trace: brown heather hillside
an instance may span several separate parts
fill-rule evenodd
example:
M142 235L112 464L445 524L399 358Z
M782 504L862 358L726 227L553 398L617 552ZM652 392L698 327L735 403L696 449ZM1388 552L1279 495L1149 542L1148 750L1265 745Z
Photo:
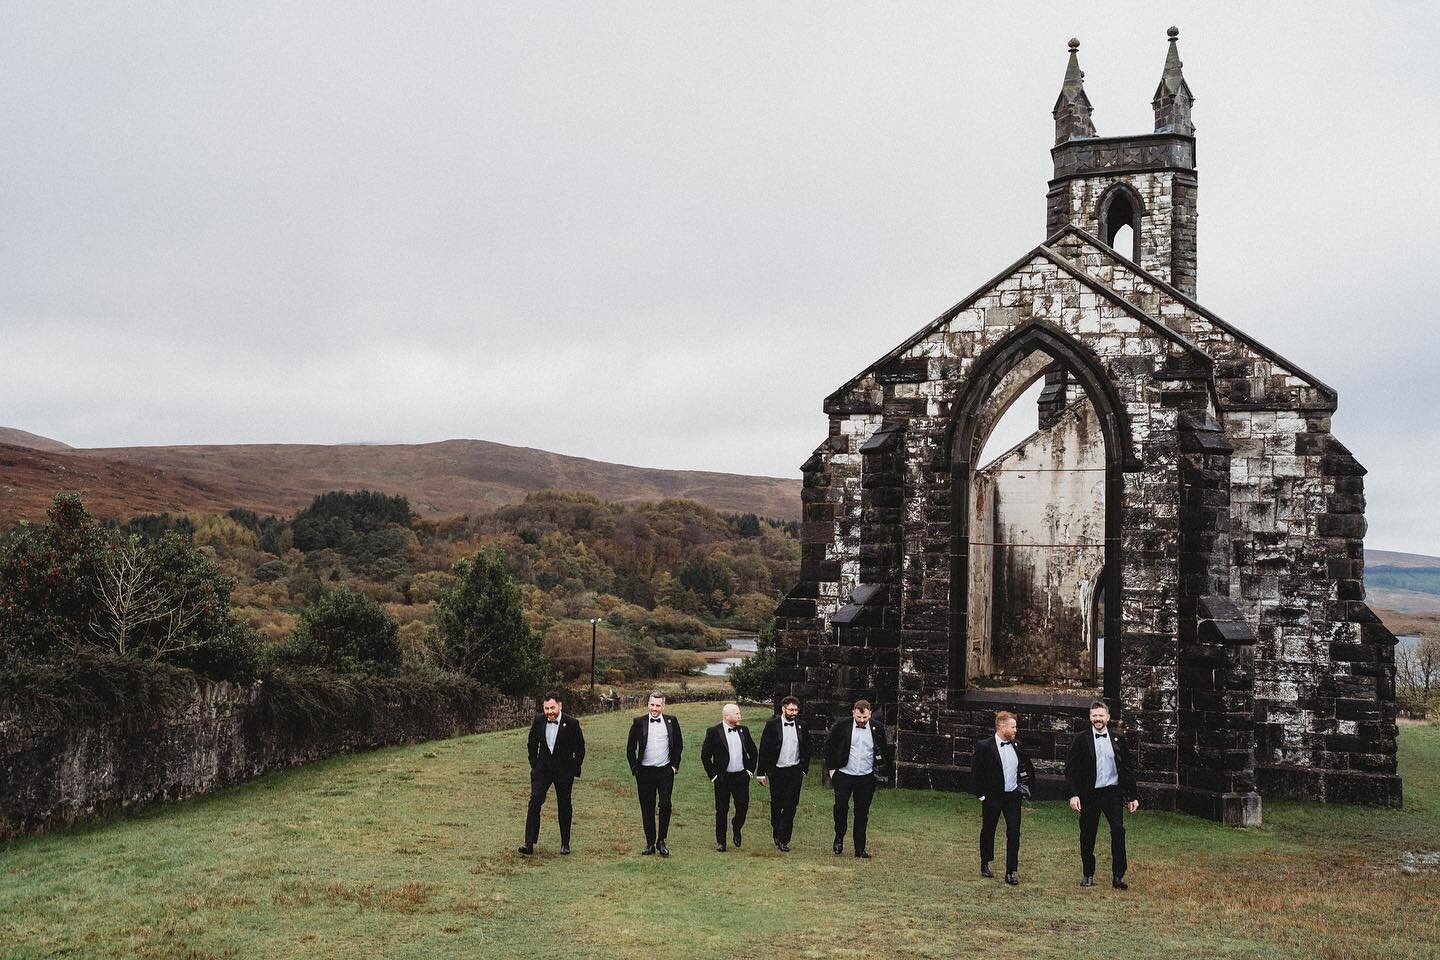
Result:
M38 435L14 428L0 427L0 445L8 445L17 447L47 451L64 451L72 449L69 445L60 441Z
M0 444L0 531L22 518L40 519L56 493L79 492L88 508L96 515L126 517L134 514L185 511L220 513L234 506L259 506L238 500L230 491L217 489L184 476L176 476L144 466L105 459L76 456L74 452L52 452Z
M477 512L522 500L527 493L547 488L579 491L625 503L680 497L697 500L724 512L750 513L781 520L800 518L800 481L709 472L651 469L603 462L477 440L454 440L418 445L222 445L104 448L53 452L0 447L0 524L41 516L54 493L77 489L97 515L128 515L141 512L220 511L236 506L288 516L307 506L315 495L329 490L365 488L406 495L415 511L427 519Z

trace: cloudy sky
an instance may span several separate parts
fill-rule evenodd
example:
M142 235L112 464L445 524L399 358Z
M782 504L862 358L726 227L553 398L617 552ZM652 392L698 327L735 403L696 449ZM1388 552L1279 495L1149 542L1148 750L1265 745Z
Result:
M1201 301L1341 391L1335 431L1369 468L1370 546L1440 554L1436 227L1440 220L1440 18L1425 4L1310 5L1024 4L537 3L68 3L0 4L0 422L84 446L214 442L417 442L468 436L633 464L792 476L826 431L820 400L832 389L1042 239L1053 106L1074 34L1101 135L1145 132L1172 22L1197 102Z

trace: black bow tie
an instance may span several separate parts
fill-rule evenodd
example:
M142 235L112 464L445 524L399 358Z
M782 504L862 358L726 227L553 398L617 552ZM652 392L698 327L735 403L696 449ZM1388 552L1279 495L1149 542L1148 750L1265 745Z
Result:
M794 727L796 722L792 721L784 721L782 726L789 727Z
M727 727L727 733L734 734L738 733L738 727Z
M662 718L651 718L650 722L653 723L658 723L662 722Z
M558 725L559 721L557 720L548 720L547 723L549 725Z
M1108 733L1098 733L1094 736L1098 739L1104 738L1108 738Z
M1011 741L1001 741L1000 745L1003 747L1014 747L1014 743Z
M862 723L857 723L854 729L861 730L866 729L866 724Z

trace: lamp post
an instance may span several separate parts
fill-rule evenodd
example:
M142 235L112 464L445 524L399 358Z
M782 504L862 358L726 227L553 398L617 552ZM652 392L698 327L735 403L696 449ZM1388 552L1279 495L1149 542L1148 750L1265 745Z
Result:
M593 697L595 692L596 678L596 634L599 618L593 618L590 620L592 627L591 674L590 683L590 691Z

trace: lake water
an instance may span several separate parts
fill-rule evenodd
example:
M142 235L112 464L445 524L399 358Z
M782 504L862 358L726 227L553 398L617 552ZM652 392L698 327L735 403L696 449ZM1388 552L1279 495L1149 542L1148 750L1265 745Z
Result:
M730 656L708 663L702 672L704 675L717 676L724 676L728 674L731 667L741 662L743 658L739 656ZM758 641L756 636L736 636L729 639L729 649L733 651L743 651L753 653L758 649Z

